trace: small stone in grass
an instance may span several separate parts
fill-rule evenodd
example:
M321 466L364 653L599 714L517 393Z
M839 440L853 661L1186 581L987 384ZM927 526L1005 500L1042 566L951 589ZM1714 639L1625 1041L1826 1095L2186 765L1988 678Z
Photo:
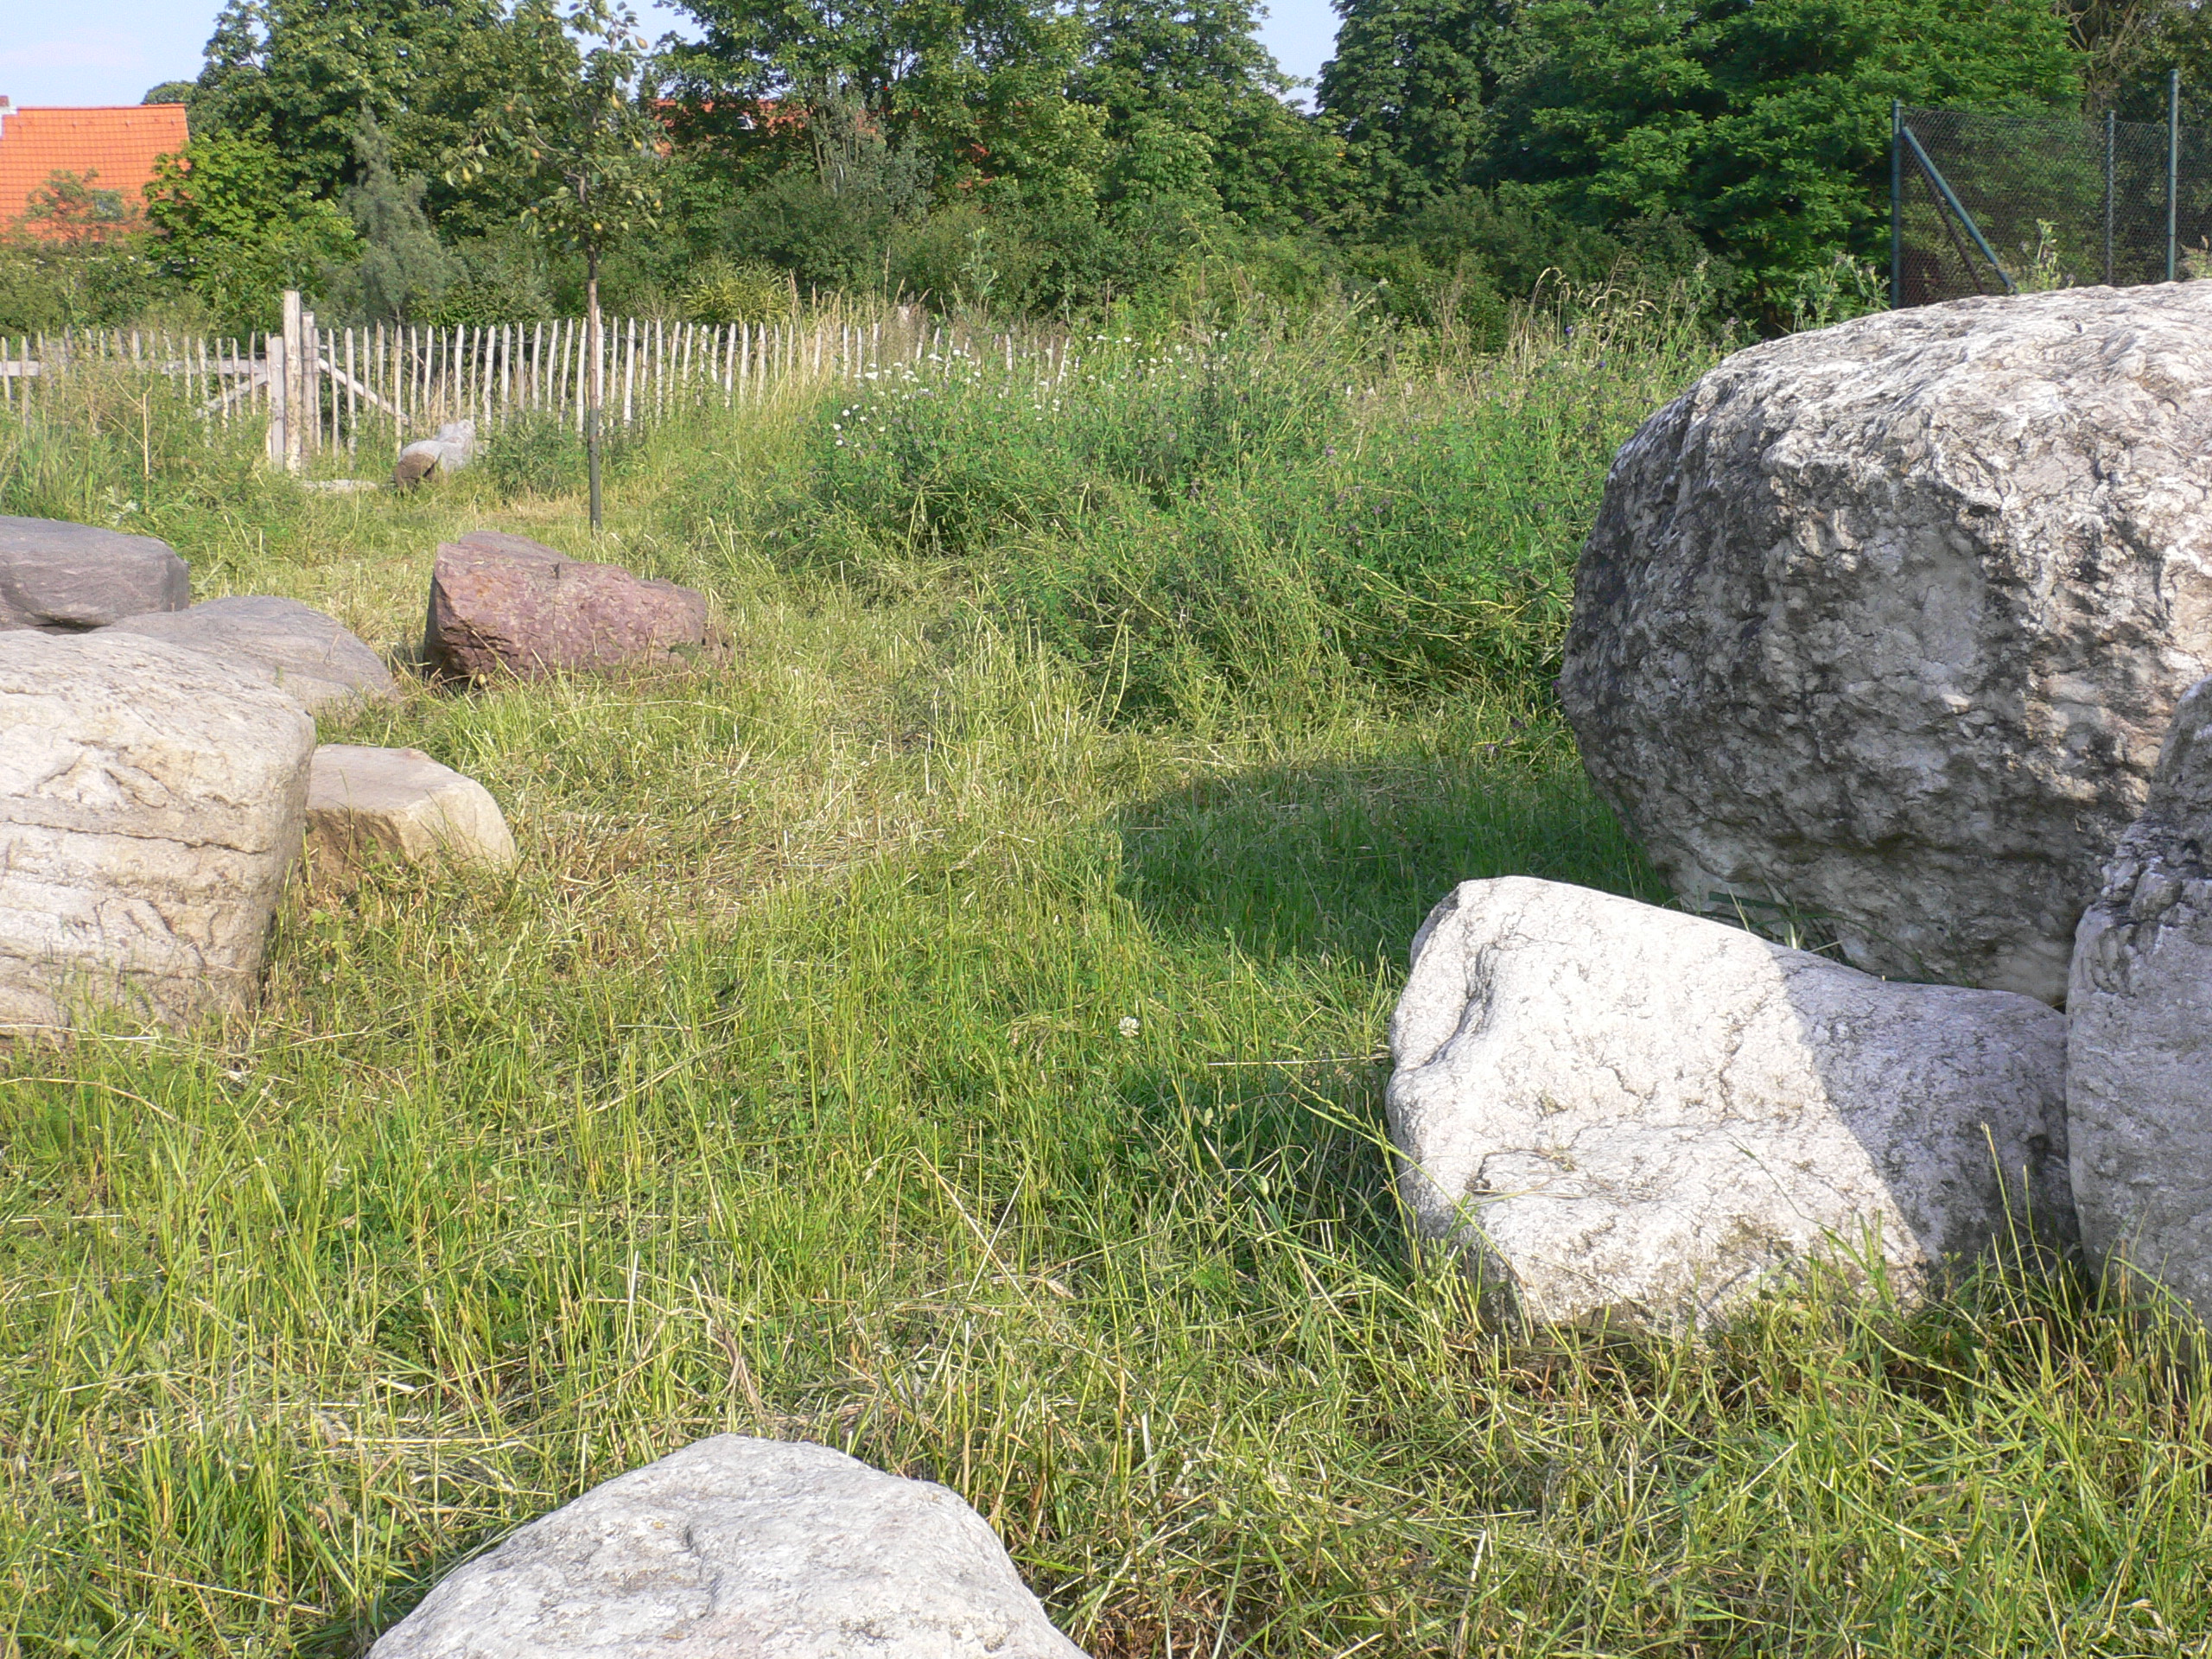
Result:
M380 860L411 864L446 862L497 869L511 868L518 858L514 842L497 804L481 785L416 749L325 744L314 755L307 805L308 845L311 861L319 872L345 878Z
M828 1447L721 1434L611 1480L514 1534L498 1548L457 1567L372 1649L371 1659L1082 1659L1081 1651L1052 1624L985 1520L944 1486L883 1473Z

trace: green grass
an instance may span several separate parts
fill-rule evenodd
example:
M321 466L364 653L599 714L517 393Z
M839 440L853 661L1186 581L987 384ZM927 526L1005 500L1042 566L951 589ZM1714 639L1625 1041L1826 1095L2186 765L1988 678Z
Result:
M179 423L0 427L0 512L72 512L168 534L193 562L197 592L280 591L323 604L380 645L410 638L438 536L489 523L706 588L732 650L696 676L428 693L324 734L416 745L483 779L509 813L524 861L505 882L381 875L353 892L294 889L257 1014L180 1037L119 1030L6 1057L0 1098L0 1653L357 1653L448 1565L595 1482L713 1431L814 1438L955 1487L993 1522L1058 1621L1095 1655L2206 1654L2212 1625L2212 1411L2200 1340L2176 1322L2022 1270L1986 1272L1933 1307L1900 1311L1815 1279L1700 1342L1483 1334L1461 1282L1411 1264L1378 1139L1383 1032L1413 927L1454 880L1514 871L1660 896L1580 772L1532 674L1440 671L1427 684L1341 651L1222 670L1205 705L1117 697L1128 662L1164 662L1173 639L1092 654L1023 600L1152 524L1103 460L1090 517L1001 505L961 549L918 547L820 453L821 410L800 406L677 427L624 454L597 545L572 494L501 496L530 467L491 467L410 498L308 496ZM1496 476L1534 475L1582 396L1586 463L1629 415L1622 380L1572 379L1534 354L1514 372L1559 380L1519 423L1494 378L1370 376L1357 425L1384 453L1487 388ZM982 468L947 438L940 471Z

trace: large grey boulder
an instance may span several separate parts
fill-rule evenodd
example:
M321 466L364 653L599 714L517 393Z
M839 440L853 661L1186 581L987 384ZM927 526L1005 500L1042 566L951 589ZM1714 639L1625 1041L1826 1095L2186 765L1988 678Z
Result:
M944 1486L886 1475L827 1447L721 1434L610 1481L515 1534L495 1550L458 1568L371 1649L373 1659L1081 1659L1080 1651L1051 1624L986 1522Z
M1617 456L1578 574L1560 691L1591 776L1675 890L1694 909L1782 906L1832 935L1853 963L1885 975L2018 990L2056 1003L2064 995L2075 924L2120 833L2139 811L2175 702L2212 659L2212 283L1978 299L1889 313L1764 344L1732 356L1647 423Z
M2069 1004L2068 1106L2072 1176L2085 1250L2095 1260L2120 1259L2149 1274L2212 1321L2212 874L2204 849L2212 838L2212 679L2196 684L2178 708L2144 813L2126 832L2078 930Z
M277 684L312 713L359 702L394 700L398 690L389 668L375 651L331 617L298 601L273 596L234 596L207 601L182 611L130 616L110 626L115 629L162 639L203 652L250 676Z
M497 803L481 785L416 749L324 744L314 753L307 809L307 836L310 857L319 868L335 876L351 876L378 860L410 864L446 864L499 870L512 867L518 856L514 841Z
M178 611L189 602L188 568L165 542L68 521L0 516L0 630L29 629L73 631L97 628L139 613Z
M2065 1185L2064 1018L2037 1001L2008 993L1891 983L1721 924L1565 884L1513 878L1465 882L1433 910L1414 940L1412 971L1390 1027L1389 1132L1402 1156L1401 1187L1423 1237L1459 1251L1500 1319L1566 1323L1601 1317L1666 1329L1719 1316L1775 1274L1821 1255L1855 1272L1878 1256L1892 1282L1909 1294L2018 1229L2063 1244L2074 1227Z
M66 636L25 632L0 634L0 1027L66 1027L91 1009L177 1023L253 1000L270 923L289 868L299 857L314 724L303 709L271 685L242 682L200 652L120 632Z

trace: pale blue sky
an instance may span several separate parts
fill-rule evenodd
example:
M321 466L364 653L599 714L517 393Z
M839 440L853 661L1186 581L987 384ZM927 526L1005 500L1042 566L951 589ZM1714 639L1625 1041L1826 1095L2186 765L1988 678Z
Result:
M0 0L0 92L18 106L137 104L148 88L163 80L192 78L200 67L200 52L222 0L79 0L75 4L56 5L50 0ZM1311 79L1331 52L1337 20L1326 0L1274 0L1261 35L1289 73ZM680 26L677 16L663 6L642 6L641 15L648 32L656 35Z

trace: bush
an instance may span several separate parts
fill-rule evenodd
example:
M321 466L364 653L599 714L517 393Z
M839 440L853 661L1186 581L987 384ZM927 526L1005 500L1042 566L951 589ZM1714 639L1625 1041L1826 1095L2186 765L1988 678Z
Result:
M797 301L791 278L761 264L741 264L724 257L716 257L696 265L683 285L681 302L684 315L690 320L718 324L764 322L789 314Z
M490 428L480 443L476 464L502 500L529 495L551 496L584 487L586 461L582 439L563 416L549 411L528 410L514 413Z
M0 238L0 334L28 334L74 328L117 327L127 323L150 307L173 298L178 290L151 256L143 236L73 248L25 238Z

